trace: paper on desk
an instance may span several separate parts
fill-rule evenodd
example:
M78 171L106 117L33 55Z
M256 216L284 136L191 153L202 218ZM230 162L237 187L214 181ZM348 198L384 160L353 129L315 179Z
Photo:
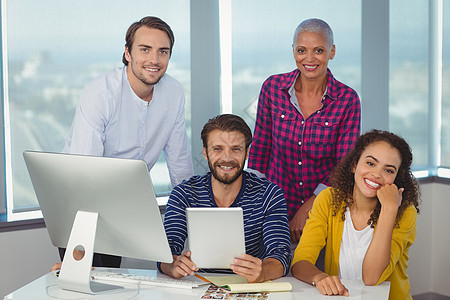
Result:
M288 282L278 282L268 281L261 283L248 283L247 279L241 276L235 275L231 275L229 276L203 276L203 278L217 286L225 289L233 293L238 293L261 292L275 292L292 291L292 285Z
M228 275L224 276L200 276L198 277L203 277L203 279L212 283L217 286L222 286L230 284L246 284L248 283L247 279L241 276L237 275Z

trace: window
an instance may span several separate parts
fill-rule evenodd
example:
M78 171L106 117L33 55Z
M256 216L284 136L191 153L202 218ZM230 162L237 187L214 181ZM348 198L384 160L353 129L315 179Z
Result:
M443 84L442 89L442 133L441 156L441 166L448 168L450 168L450 120L448 117L450 114L450 44L450 0L444 0L443 3L443 29L442 70L442 80Z
M145 13L160 17L170 25L175 35L174 51L167 72L180 81L184 88L187 100L186 109L186 116L190 116L190 78L189 1L171 0L169 4L158 1L141 0L130 3L113 1L78 1L72 5L65 1L52 0L41 2L29 0L17 0L13 1L2 1L2 19L3 69L4 88L3 94L5 131L6 172L8 212L35 209L38 205L22 156L23 150L39 150L55 152L61 151L72 121L80 91L89 81L110 69L122 66L125 33L131 23L142 18ZM168 192L170 185L167 168L162 156L152 171L152 178L157 193ZM186 121L189 128L191 118L187 117ZM106 9L108 13L97 13Z
M361 68L361 2L357 0L338 2L331 0L318 2L310 1L294 1L276 2L268 0L252 0L250 1L232 1L232 65L233 113L242 116L253 130L255 122L258 97L262 84L267 77L274 74L290 72L296 68L292 47L294 31L300 22L309 18L320 18L326 21L333 30L336 49L336 57L330 61L329 67L336 79L350 86L359 93L361 84L360 80ZM349 18L342 18L343 15L348 15L349 11L353 12Z
M413 149L415 169L428 168L428 118L429 114L428 109L429 105L428 82L429 75L428 70L429 59L428 54L428 0L416 0L413 5L405 0L399 1L390 1L390 14L389 23L390 27L389 46L389 110L390 130L404 137Z

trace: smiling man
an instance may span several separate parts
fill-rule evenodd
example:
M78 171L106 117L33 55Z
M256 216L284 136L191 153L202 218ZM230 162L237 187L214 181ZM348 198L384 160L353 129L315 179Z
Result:
M163 152L166 159L172 187L194 175L189 144L185 128L185 97L181 84L166 73L174 42L174 36L170 26L159 18L148 16L131 25L127 31L125 49L122 60L125 66L110 71L89 83L82 91L73 122L63 152L67 153L144 160L149 170L153 167ZM105 256L94 256L94 266L120 266L120 258Z
M203 143L203 154L208 163L211 172L201 176L194 176L173 189L168 201L164 221L164 225L173 256L173 262L169 264L165 263L160 263L160 269L165 273L176 278L193 275L197 268L190 258L191 252L182 253L187 237L186 218L185 207L243 207L246 253L236 258L234 262L230 267L231 271L248 279L249 282L261 282L277 278L287 274L289 270L290 252L289 229L287 219L287 209L284 196L280 188L266 179L259 178L254 174L243 171L249 151L249 146L252 140L252 134L250 129L243 119L235 115L225 114L211 119L204 125L201 135Z

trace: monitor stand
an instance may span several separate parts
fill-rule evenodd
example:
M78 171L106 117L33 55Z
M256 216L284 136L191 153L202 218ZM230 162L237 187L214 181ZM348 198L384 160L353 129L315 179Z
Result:
M91 273L95 239L98 217L98 213L87 212L83 211L78 211L75 217L59 276L58 285L61 289L69 290L89 294L96 294L108 292L120 289L124 287L94 282L91 281ZM84 251L84 256L78 258L83 252L75 254L74 250L80 250Z

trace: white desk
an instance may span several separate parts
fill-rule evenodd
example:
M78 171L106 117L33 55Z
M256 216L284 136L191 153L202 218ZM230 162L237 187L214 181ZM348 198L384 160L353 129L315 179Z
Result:
M62 299L66 300L70 299L74 300L85 299L111 300L122 299L148 299L157 300L200 299L208 286L201 287L189 290L170 288L142 286L138 289L136 284L121 284L114 282L115 285L121 285L126 288L119 292L97 295L96 296L78 293L62 290L57 286L57 278L53 272L50 272L5 297L4 300L21 300ZM270 293L269 300L311 299L350 299L355 300L357 299L372 300L388 299L390 283L385 282L378 286L373 287L364 285L361 281L342 281L350 293L350 297L332 296L324 296L314 287L298 280L293 277L284 277L275 281L287 281L291 283L293 287L292 292L274 293ZM152 269L150 272L157 272Z

